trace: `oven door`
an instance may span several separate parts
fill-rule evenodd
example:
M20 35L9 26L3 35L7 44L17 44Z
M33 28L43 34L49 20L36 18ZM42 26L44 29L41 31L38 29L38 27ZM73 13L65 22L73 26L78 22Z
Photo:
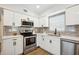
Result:
M25 37L24 40L24 50L25 50L35 45L36 43L36 37Z

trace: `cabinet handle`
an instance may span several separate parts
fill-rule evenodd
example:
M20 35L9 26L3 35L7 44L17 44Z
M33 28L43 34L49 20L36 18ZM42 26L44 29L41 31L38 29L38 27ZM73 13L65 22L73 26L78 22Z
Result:
M13 46L16 46L16 42L13 42Z
M43 40L44 42L44 37Z
M15 23L13 21L12 25L15 26Z
M16 40L18 39L14 39L12 40Z
M52 40L48 41L51 43L52 43Z

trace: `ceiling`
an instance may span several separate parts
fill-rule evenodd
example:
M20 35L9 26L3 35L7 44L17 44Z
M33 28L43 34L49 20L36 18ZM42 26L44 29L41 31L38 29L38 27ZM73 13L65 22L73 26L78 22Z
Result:
M23 9L27 9L25 10L30 11L36 14L38 14L38 15L43 13L49 9L53 8L57 6L64 6L61 4L5 4L1 6L8 6L6 7L17 9L19 11L23 11ZM37 5L40 5L40 8L36 8ZM64 5L66 5L65 3Z

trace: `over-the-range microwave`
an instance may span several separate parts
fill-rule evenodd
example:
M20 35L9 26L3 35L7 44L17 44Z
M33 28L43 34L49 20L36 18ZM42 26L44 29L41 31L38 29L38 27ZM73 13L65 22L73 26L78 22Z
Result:
M33 27L34 25L33 21L22 21L22 26L28 26Z

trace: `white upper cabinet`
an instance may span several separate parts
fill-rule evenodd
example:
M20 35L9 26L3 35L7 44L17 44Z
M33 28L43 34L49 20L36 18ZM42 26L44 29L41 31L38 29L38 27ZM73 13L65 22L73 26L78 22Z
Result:
M14 19L13 18L13 13L14 12L10 11L4 9L3 13L4 11L3 16L3 25L7 26L5 25L9 26L13 26L12 25Z
M64 31L65 29L65 17L64 13L59 14L54 16L50 16L49 19L49 30L51 31L55 31L55 27L57 30L58 31Z
M38 18L37 17L33 17L34 27L39 27Z
M43 27L41 26L46 27L48 27L48 17L46 16L44 16L38 19L40 20L38 20L39 26L37 27Z
M44 16L46 17L43 17L43 25L44 27L48 27L48 16Z
M79 23L79 5L71 7L67 9L66 10L66 25L78 25Z
M11 10L5 10L4 8L3 20L3 25L6 26L13 26L13 24L16 26L21 26L21 21L22 15L18 13L10 11Z
M13 17L14 21L13 21L15 24L15 26L21 26L21 23L22 15L18 13L14 13L14 19Z

